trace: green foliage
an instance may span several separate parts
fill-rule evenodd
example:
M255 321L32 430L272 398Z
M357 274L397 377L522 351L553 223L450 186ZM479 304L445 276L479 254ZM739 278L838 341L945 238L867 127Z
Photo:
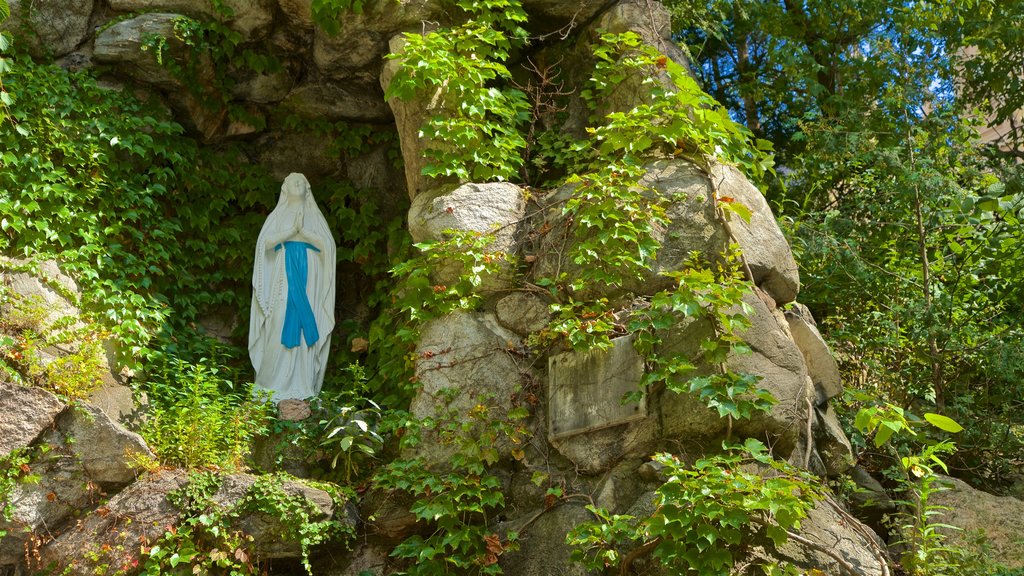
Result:
M386 97L408 100L418 96L429 101L433 116L421 129L421 137L427 141L425 152L429 161L422 172L431 177L451 176L477 181L506 180L516 175L523 163L522 152L527 145L520 129L529 118L529 104L525 94L519 89L495 86L497 82L509 82L511 74L505 65L511 50L523 44L527 33L519 26L526 20L526 15L517 0L490 0L486 2L459 0L455 4L471 18L461 25L422 34L409 33L405 35L406 44L401 53L387 56L402 61L388 88Z
M911 3L882 0L860 0L837 9L834 3L815 1L792 3L711 0L691 10L688 3L670 2L708 90L754 133L773 141L787 170L772 184L770 195L786 218L801 271L801 301L810 307L840 360L845 378L901 407L919 405L953 417L967 425L955 453L946 459L956 470L990 482L1004 482L1023 450L1017 400L1024 386L1024 374L1018 369L1022 319L1017 302L1021 301L1021 168L1008 154L1021 156L1020 122L1001 129L1000 152L976 142L983 120L1001 122L1020 110L1019 70L1024 44L1011 23L1021 15L1017 2L931 2L926 11Z
M264 514L282 528L280 538L300 544L303 564L308 574L312 574L309 558L310 548L328 541L335 541L350 535L343 524L334 520L312 520L320 514L316 505L300 494L290 494L281 487L282 481L293 480L285 475L270 475L258 477L239 502L229 507L217 502L216 496L222 487L222 479L216 472L193 472L189 476L187 485L168 493L167 498L181 513L179 521L151 546L142 546L145 557L143 575L181 574L222 574L236 576L263 574L264 570L252 547L253 537L234 526L239 517L250 514ZM335 490L330 490L336 506L343 509L345 499Z
M15 123L1 123L0 187L6 191L0 198L0 250L59 260L67 272L77 278L83 290L83 305L123 343L124 359L132 364L146 357L149 340L161 330L167 343L205 311L221 304L244 310L248 304L249 255L262 216L248 212L257 206L264 210L274 199L272 184L263 171L247 165L233 151L217 152L202 149L157 108L139 101L128 93L104 90L87 74L72 74L54 66L41 66L27 60L4 79L19 90L36 95L12 110ZM28 130L27 137L14 129Z
M311 0L311 8L313 20L318 26L332 36L337 35L341 30L339 19L342 13L350 12L356 14L362 14L365 0Z
M174 39L188 48L186 53L180 61L169 53L171 39L155 34L143 36L141 50L153 52L154 58L182 83L193 97L208 110L217 113L225 112L233 119L244 121L258 129L264 127L263 118L232 102L233 81L231 72L243 71L250 74L274 73L281 70L281 62L270 53L257 51L245 46L241 34L220 21L202 21L183 16L174 19ZM206 68L214 69L211 74Z
M495 444L500 441L520 442L525 431L514 422L524 414L509 414L508 420L496 418L489 406L482 403L470 409L468 413L442 412L439 418L407 424L419 429L402 438L407 445L414 446L423 434L428 434L453 452L445 467L428 467L420 458L393 461L375 476L379 488L404 490L417 498L410 510L420 520L428 523L435 530L428 536L413 535L393 549L392 556L409 559L413 562L402 574L417 575L460 574L503 574L497 559L502 553L518 549L516 532L509 532L502 537L491 526L493 516L505 506L499 478L487 470L500 458Z
M901 559L902 566L911 576L928 576L960 573L961 565L960 551L948 545L945 537L938 529L957 529L937 521L946 508L929 504L930 496L943 488L940 484L936 469L949 473L946 464L940 456L955 452L955 445L947 440L927 440L917 451L905 445L897 445L894 439L900 435L917 437L915 429L927 423L945 432L956 433L964 430L957 422L943 415L928 413L922 420L891 404L866 406L858 412L855 421L856 429L866 435L874 434L875 447L886 447L895 457L895 462L885 474L897 482L904 496L898 503L902 508L896 520L900 543L906 550Z
M662 566L677 574L732 575L735 561L734 549L758 536L769 538L776 546L784 545L790 532L799 528L808 511L822 495L822 488L816 479L808 473L782 462L775 461L760 442L749 438L743 446L730 447L727 453L698 460L691 469L671 454L658 454L653 459L664 466L668 480L656 491L655 512L646 518L612 514L592 506L587 507L598 518L598 522L581 524L569 533L565 541L574 548L573 559L596 571L619 566L624 560L621 551L625 547L650 552ZM750 472L751 465L761 467L762 473ZM636 557L631 554L626 557L630 562ZM624 573L629 565L620 567Z
M597 60L589 88L582 96L594 106L623 87L634 92L639 86L643 91L642 101L630 110L611 112L605 116L605 124L593 129L592 136L597 146L599 165L611 158L636 159L655 145L659 145L674 156L682 155L705 167L711 159L738 167L757 183L772 171L771 142L754 138L750 131L730 118L728 110L703 91L683 67L653 47L644 43L637 33L628 32L620 34L604 34L594 51Z
M353 474L359 475L365 472L364 466L370 460L376 457L383 449L384 441L376 430L381 417L381 407L371 400L367 400L368 407L358 409L354 406L342 406L336 409L333 415L326 419L319 420L318 425L320 429L318 449L322 450L331 461L330 468L335 469L341 463L345 483L350 485L353 480Z
M17 448L0 457L0 521L11 521L14 510L12 495L18 484L35 482L39 481L39 476L33 474L30 465L32 458L33 450L26 448ZM6 531L0 529L0 541L7 535Z
M221 376L221 368L213 362L202 360L196 364L189 364L175 358L163 366L148 366L148 381L141 387L146 391L149 402L141 433L161 461L166 464L191 468L214 467L230 469L242 469L254 438L266 432L270 404L263 399L253 399L251 385L239 385Z

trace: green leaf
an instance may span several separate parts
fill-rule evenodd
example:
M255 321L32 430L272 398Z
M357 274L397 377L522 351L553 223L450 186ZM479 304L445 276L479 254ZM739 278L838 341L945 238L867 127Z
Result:
M939 414L931 413L925 413L923 418L933 425L945 431L952 433L956 433L961 432L964 428L951 418Z
M876 447L880 447L886 443L890 439L894 433L894 429L884 425L879 428L874 439L874 443Z

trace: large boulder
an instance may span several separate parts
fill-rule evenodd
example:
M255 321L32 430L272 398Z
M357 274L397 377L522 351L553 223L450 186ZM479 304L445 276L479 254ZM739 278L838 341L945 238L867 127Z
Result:
M42 430L37 430L39 424L47 420L14 420L15 424L26 426L24 432L12 434L12 438L26 438L32 430L42 433L32 438L28 446L30 459L26 466L37 482L23 482L16 484L9 498L13 513L9 521L0 521L0 529L10 533L0 543L0 566L16 564L23 558L25 545L36 531L56 531L74 515L95 505L104 493L116 491L134 480L136 473L132 466L133 459L153 459L154 455L138 435L126 430L99 409L87 405L67 407L53 418L54 409L64 406L52 395L40 389L0 385L0 398L6 398L15 414L20 413L13 406L20 402L28 407L38 407L52 423Z
M748 208L752 214L749 222L739 218L732 218L731 229L758 286L765 290L780 305L794 301L799 291L799 278L797 265L787 241L782 233L768 204L761 192L738 170L733 167L720 165L715 168L712 178L716 180L719 197L731 197Z
M130 570L140 558L139 547L155 545L165 531L179 522L182 514L168 499L168 494L189 484L189 475L185 471L168 470L154 473L134 483L109 500L105 505L89 513L41 548L38 563L40 567L60 567L70 576L91 575L104 564ZM253 536L249 552L263 558L297 558L302 554L298 537L288 537L281 522L263 512L245 507L244 502L257 480L253 475L223 475L212 501L228 515L231 527ZM333 500L327 493L296 481L285 481L279 487L288 495L302 497L310 503L310 520L317 521L332 518L354 528L356 519L352 510L336 508Z
M99 33L95 40L93 58L98 63L115 65L117 70L131 79L169 91L174 90L184 91L180 81L171 74L157 59L157 55L150 50L144 50L144 39L153 36L159 36L168 39L165 58L184 59L188 48L174 35L175 22L182 17L177 13L161 13L151 12L117 22Z
M425 152L427 143L420 136L421 129L432 116L444 114L445 105L439 91L433 94L424 95L408 100L403 100L397 97L388 98L387 102L392 111L399 137L399 141L404 161L407 189L410 199L414 199L421 193L440 186L454 183L455 179L451 177L433 178L422 173L428 162ZM401 60L391 59L384 64L380 77L380 86L386 94L392 81L401 68ZM403 35L394 35L389 41L389 53L400 55L407 43Z
M792 337L803 355L807 366L808 373L815 386L816 396L816 402L820 405L842 393L841 375L837 364L829 348L817 328L816 322L807 307L799 303L794 303L785 313Z
M991 559L1013 569L1024 569L1024 541L1021 530L1021 520L1024 516L1024 501L1008 496L997 496L974 488L961 480L948 477L941 477L938 485L948 488L931 494L928 505L945 507L941 516L931 517L931 521L954 526L962 530L939 529L953 543L964 545L982 535L988 543Z
M518 576L546 576L552 574L558 574L568 576L585 576L588 572L581 565L570 561L571 549L565 545L566 534L580 523L593 521L593 517L581 503L567 503L546 511L542 509L532 510L527 509L519 518L506 523L505 530L519 531L520 550L503 554L499 557L500 564L506 574L514 574Z
M487 252L510 254L515 252L515 240L519 222L525 216L526 204L523 192L517 185L505 182L479 184L464 184L453 189L436 188L416 196L411 205L408 218L410 235L416 242L437 241L447 238L446 231L450 230L494 236L494 240L484 248ZM453 261L452 266L441 266L432 271L437 283L449 285L456 283L459 276L469 272ZM496 290L510 287L507 265L497 276L488 277L481 290Z
M881 576L892 573L884 568L888 561L884 545L872 530L848 514L836 503L829 498L818 502L808 513L808 517L802 520L796 538L791 537L783 546L776 548L769 543L754 553L773 561L784 560L806 570L816 570L823 574L854 574L858 576Z
M807 420L813 391L800 350L789 337L785 321L754 292L743 297L743 302L751 308L751 327L737 335L752 351L748 354L731 353L726 364L730 371L758 376L758 386L769 391L778 402L768 412L734 423L734 432L740 437L763 438L766 433L771 437L776 453L786 455L795 448ZM725 434L726 421L710 410L695 395L665 393L660 404L665 436L682 440L712 440ZM712 335L711 326L704 320L691 320L679 324L666 332L659 353L665 355L681 355L688 358L698 358L701 353L701 342Z

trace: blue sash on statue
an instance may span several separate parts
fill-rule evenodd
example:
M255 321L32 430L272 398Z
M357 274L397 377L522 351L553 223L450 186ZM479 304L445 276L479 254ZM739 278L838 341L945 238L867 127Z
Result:
M288 241L283 243L285 250L285 264L288 289L287 294L287 305L281 337L282 344L287 348L293 348L300 345L300 334L304 335L307 347L312 345L318 341L319 335L315 319L306 291L308 270L307 257L307 248L319 252L315 246L305 242ZM277 244L275 251L280 249L282 245Z

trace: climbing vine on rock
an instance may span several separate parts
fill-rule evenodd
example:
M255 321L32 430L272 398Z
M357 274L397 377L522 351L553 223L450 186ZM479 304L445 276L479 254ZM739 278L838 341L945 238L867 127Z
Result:
M761 442L749 438L742 446L733 446L727 454L700 459L691 468L671 454L656 454L654 460L663 466L667 481L656 490L654 513L645 518L614 514L592 506L587 508L598 518L598 522L581 524L567 535L567 543L575 547L572 558L593 570L601 571L611 567L620 567L620 573L627 573L632 562L649 553L673 573L729 576L733 573L734 549L750 544L757 535L781 547L799 526L822 493L818 480L807 472L775 460Z
M508 86L511 74L505 64L512 50L523 45L527 34L521 26L526 20L526 14L517 0L489 0L485 2L458 0L455 4L470 17L464 24L420 35L411 32L405 35L406 44L401 53L388 56L402 63L388 87L386 96L407 100L419 95L430 101L432 117L422 128L422 137L427 143L425 151L428 161L422 173L432 177L449 176L477 181L507 180L516 176L524 160L521 154L527 144L519 129L529 120L529 104L526 95L519 89Z

